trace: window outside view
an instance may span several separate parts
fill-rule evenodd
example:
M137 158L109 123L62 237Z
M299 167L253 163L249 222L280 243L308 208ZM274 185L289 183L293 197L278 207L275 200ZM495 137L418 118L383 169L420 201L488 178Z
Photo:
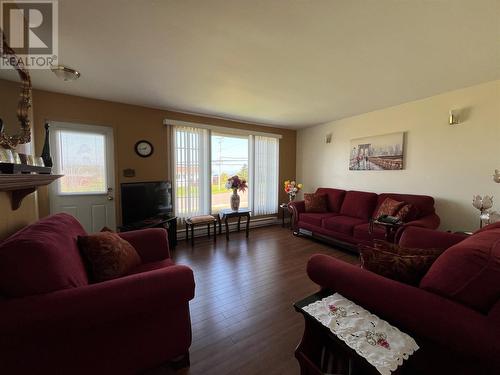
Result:
M230 198L232 190L226 188L225 185L229 177L236 175L250 183L251 185L252 181L248 181L248 150L249 142L248 137L242 137L214 134L211 137L211 176L212 212L215 213L226 208L230 208ZM244 192L237 192L240 196L240 208L248 208L248 189Z
M59 189L60 193L72 194L83 193L105 193L106 191L105 140L105 136L101 134L91 134L60 130L58 136L58 151L60 159L59 164L60 168L59 172L64 175L59 181Z

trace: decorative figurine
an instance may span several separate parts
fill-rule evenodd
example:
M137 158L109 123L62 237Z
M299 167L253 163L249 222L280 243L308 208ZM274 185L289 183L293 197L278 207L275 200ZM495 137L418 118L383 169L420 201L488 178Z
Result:
M50 127L48 123L46 123L45 126L45 140L43 148L41 157L42 157L44 164L45 167L52 167L53 165L52 159L50 153L49 132L49 127Z

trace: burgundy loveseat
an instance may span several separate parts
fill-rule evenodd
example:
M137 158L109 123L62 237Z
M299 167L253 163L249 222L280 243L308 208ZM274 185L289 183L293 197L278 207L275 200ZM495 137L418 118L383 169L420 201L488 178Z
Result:
M172 360L186 358L191 342L191 328L188 302L194 297L194 281L191 269L173 263L170 259L166 232L162 229L148 229L119 234L135 247L143 262L127 276L90 285L77 245L77 236L87 234L77 220L66 214L56 214L27 227L0 243L0 374L134 374Z
M423 195L388 193L377 194L372 192L348 191L332 188L318 188L316 194L327 195L327 212L317 213L306 212L304 201L292 202L289 207L292 213L293 228L295 232L308 234L321 239L329 239L346 244L352 249L361 242L373 239L385 239L385 229L378 226L373 226L373 233L369 233L370 219L374 217L379 207L387 197L399 201L403 201L414 206L414 217L403 226L415 226L436 229L440 222L439 216L435 213L434 198ZM395 236L399 238L400 230Z
M488 226L469 237L414 227L406 228L401 236L400 245L407 247L432 248L448 248L437 259L417 287L395 281L325 255L315 255L309 260L307 271L310 278L324 289L339 293L412 336L421 348L406 361L401 374L424 374L485 375L500 373L500 284L500 223Z

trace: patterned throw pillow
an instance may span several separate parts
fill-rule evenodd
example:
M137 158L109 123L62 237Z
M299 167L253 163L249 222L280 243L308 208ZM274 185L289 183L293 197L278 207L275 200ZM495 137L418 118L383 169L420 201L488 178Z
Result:
M411 204L404 204L394 216L398 217L402 222L408 222L414 219L417 215L417 211L415 206Z
M327 198L326 194L306 193L304 195L305 207L305 211L311 213L320 213L327 212Z
M397 245L380 241L374 243L373 246L363 245L359 245L361 267L365 269L385 277L408 284L417 286L434 262L444 250L442 249L420 249L404 248Z
M88 268L89 274L89 278L94 282L99 282L114 279L125 275L131 270L141 264L141 259L134 247L127 241L123 239L116 233L106 231L99 233L78 237L78 245Z
M375 213L375 218L378 218L383 215L395 216L398 212L406 203L401 201L397 201L393 199L389 198L386 198L381 204L378 209L376 215Z

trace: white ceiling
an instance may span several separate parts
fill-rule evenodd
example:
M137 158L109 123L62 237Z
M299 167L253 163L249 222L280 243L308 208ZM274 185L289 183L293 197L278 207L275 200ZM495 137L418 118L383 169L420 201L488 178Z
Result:
M500 0L162 0L59 0L59 41L60 63L76 68L83 74L79 81L70 83L59 81L50 71L32 71L35 88L95 98L293 128L308 126L377 109L500 78Z

